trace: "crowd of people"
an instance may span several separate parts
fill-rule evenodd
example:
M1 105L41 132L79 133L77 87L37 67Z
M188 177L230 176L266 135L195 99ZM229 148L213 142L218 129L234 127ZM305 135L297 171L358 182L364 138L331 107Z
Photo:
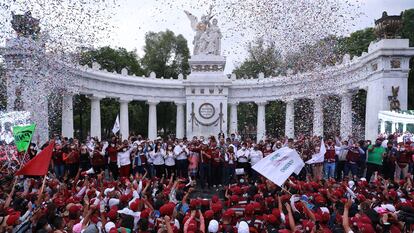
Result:
M220 134L209 138L195 137L188 139L160 138L148 140L138 135L123 140L115 136L101 141L95 137L82 141L54 136L53 141L55 145L48 175L44 187L42 177L14 176L13 170L23 165L24 158L34 158L47 144L40 146L32 143L25 154L14 154L12 159L4 159L9 165L2 167L0 182L0 232L55 232L82 233L147 232L182 232L187 233L206 232L362 232L412 232L414 221L414 191L412 178L414 146L410 137L401 138L396 135L380 135L373 144L369 140L355 141L351 136L345 140L338 137L324 138L300 135L296 138L268 138L257 143L249 138L243 139L234 134L227 136ZM283 147L294 148L306 163L326 149L323 161L307 164L298 175L294 174L280 188L252 168L258 161ZM1 145L3 151L11 150L12 145ZM14 168L9 166L15 159L17 164Z

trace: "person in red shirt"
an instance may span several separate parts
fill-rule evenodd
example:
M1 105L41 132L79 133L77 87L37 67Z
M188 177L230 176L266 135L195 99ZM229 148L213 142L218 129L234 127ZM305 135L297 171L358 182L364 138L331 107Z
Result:
M117 147L114 139L114 141L111 142L106 150L108 154L109 160L109 169L112 174L113 178L116 179L118 178L118 173L117 156L118 150L117 152Z
M211 148L209 148L207 144L203 144L201 150L201 154L200 159L201 157L200 170L200 180L201 188L204 189L207 182L209 189L211 185L211 164L212 152Z
M221 184L222 178L222 174L223 160L222 156L220 152L220 148L214 143L213 142L210 148L211 150L211 168L213 172L212 173L212 181L213 187L217 187L216 186Z
M75 145L71 145L67 154L64 153L63 156L63 161L65 162L66 166L66 168L69 172L69 177L73 178L74 177L76 176L78 170L79 164L79 152L76 147Z
M326 152L324 156L325 159L324 164L324 170L325 174L324 178L327 179L334 178L335 174L335 169L336 161L335 157L336 155L335 150L335 146L332 140L330 138L326 144Z
M99 173L103 170L105 169L105 164L104 153L101 149L99 145L96 145L92 155L92 161L91 159L92 166L94 170L95 173Z
M63 159L63 154L61 146L62 145L56 144L52 156L52 166L54 169L55 174L57 178L61 178L64 174L65 167Z
M410 142L409 142L404 145L399 146L397 153L397 157L395 169L395 178L396 180L400 180L401 176L405 179L407 176L409 165L409 164L411 161L412 154L413 154L411 149L410 146Z

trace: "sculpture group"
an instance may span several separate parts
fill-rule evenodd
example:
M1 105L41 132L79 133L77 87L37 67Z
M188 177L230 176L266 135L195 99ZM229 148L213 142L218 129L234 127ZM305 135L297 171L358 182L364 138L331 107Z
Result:
M218 23L217 19L213 19L212 11L213 7L210 7L209 12L205 15L201 15L201 19L199 22L197 17L188 11L184 11L191 22L191 26L194 31L197 31L193 41L194 49L193 54L196 55L202 54L207 55L220 55L221 51L221 41L222 35L220 29L217 24Z

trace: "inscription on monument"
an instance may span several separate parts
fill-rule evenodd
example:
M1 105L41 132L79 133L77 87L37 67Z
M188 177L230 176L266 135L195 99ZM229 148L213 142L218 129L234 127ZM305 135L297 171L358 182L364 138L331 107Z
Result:
M215 113L215 109L213 105L209 103L205 103L200 106L199 111L200 116L205 119L209 119L213 117Z

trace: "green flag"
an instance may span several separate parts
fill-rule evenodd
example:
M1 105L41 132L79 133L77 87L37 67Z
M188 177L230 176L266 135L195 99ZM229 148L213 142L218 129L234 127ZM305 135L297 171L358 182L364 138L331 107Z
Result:
M14 126L13 129L13 133L15 142L18 152L22 152L22 151L26 152L31 142L32 136L35 130L36 125L34 124L30 124L32 125L18 126Z

